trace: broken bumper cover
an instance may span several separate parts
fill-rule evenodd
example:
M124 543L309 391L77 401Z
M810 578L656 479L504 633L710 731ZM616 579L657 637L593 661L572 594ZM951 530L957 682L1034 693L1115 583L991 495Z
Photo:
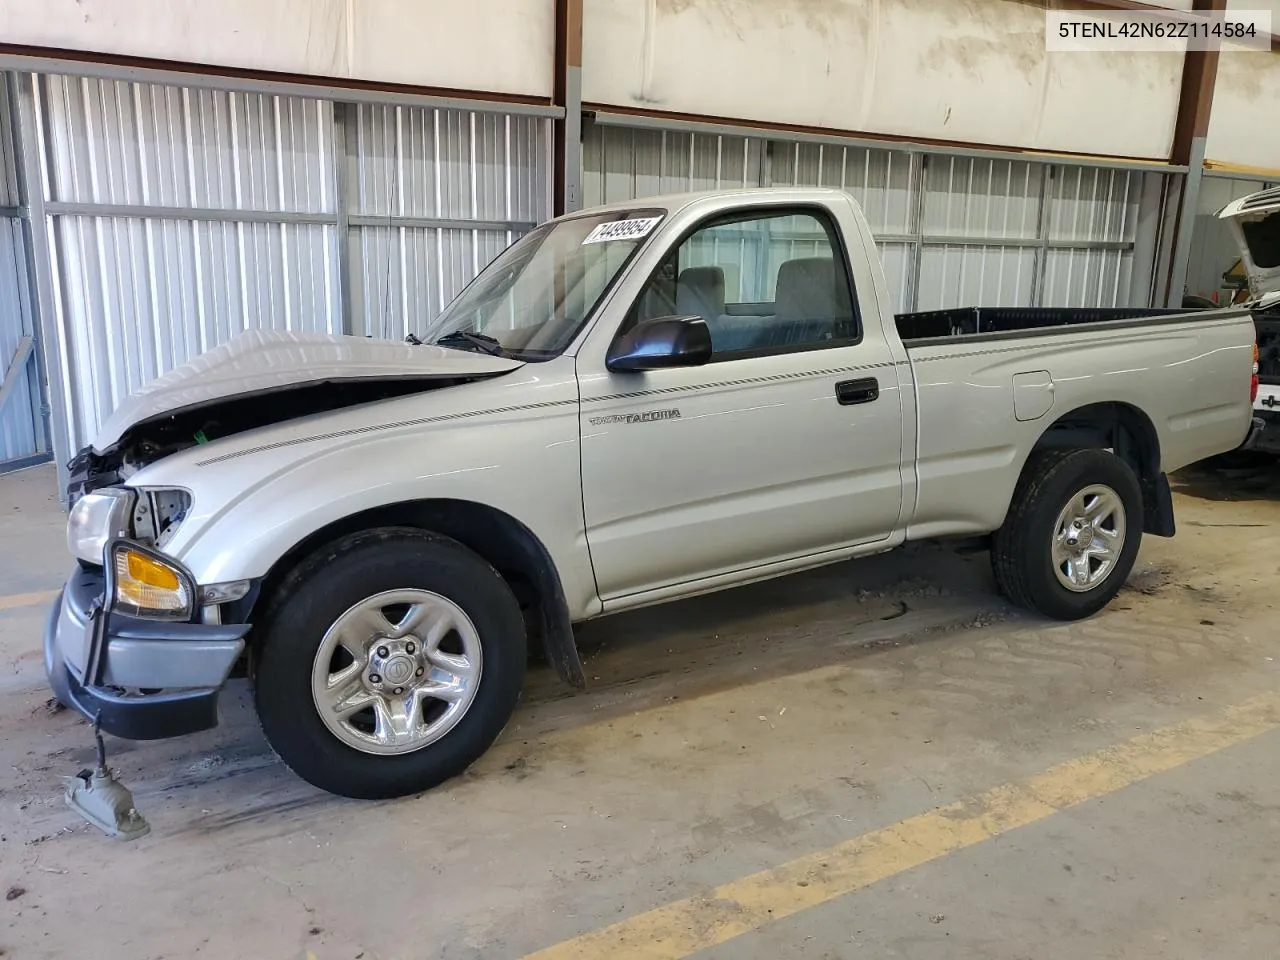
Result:
M49 684L57 699L90 719L100 715L102 730L125 739L162 739L216 727L218 692L244 648L248 624L219 625L154 621L101 611L106 583L101 572L79 568L72 574L51 609L44 636L44 659Z
M1269 453L1280 453L1280 411L1255 411L1255 415L1247 437L1241 449Z

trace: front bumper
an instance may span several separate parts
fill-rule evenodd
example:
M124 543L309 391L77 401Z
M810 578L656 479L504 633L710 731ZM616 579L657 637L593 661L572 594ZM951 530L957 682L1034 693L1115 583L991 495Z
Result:
M103 610L105 579L100 571L77 569L70 577L51 609L44 637L44 655L47 678L58 700L89 718L100 717L102 730L125 739L158 739L186 734L217 726L217 694L244 649L249 624L220 625L150 621Z

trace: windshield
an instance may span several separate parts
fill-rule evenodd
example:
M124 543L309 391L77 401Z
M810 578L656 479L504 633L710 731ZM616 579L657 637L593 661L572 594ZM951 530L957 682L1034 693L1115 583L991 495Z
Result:
M427 329L421 341L448 347L536 360L557 356L567 347L610 285L663 216L663 211L648 209L582 216L543 225L518 240L490 263Z

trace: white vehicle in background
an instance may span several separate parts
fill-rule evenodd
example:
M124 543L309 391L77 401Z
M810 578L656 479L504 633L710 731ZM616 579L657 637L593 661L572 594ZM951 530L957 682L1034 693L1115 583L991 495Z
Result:
M1250 307L1254 312L1258 351L1258 385L1254 406L1255 415L1264 427L1251 438L1249 449L1280 454L1280 188L1272 188L1236 200L1221 210L1218 217L1229 221L1239 246L1249 285Z
M635 201L566 216L536 228L495 259L414 344L317 335L248 333L156 381L124 403L73 463L68 540L78 564L52 611L45 641L46 666L55 695L121 737L166 737L214 726L218 692L234 669L248 672L265 735L291 769L326 790L361 798L417 793L461 772L497 738L518 702L529 643L539 643L564 681L583 685L573 623L890 549L912 539L989 535L996 582L1010 600L1055 619L1086 618L1110 602L1131 570L1143 535L1175 533L1167 471L1240 446L1250 426L1254 328L1247 310L1174 315L1153 310L965 309L895 316L873 237L854 199L834 190L762 189Z

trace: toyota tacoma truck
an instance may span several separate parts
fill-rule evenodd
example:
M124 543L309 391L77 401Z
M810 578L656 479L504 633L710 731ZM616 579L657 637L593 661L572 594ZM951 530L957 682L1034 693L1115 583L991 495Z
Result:
M757 189L635 201L568 215L536 227L492 261L434 322L407 341L250 331L154 381L122 403L70 466L68 544L78 563L51 611L44 647L54 694L117 736L139 739L180 735L216 725L219 690L233 673L250 677L258 718L273 749L299 776L334 794L373 799L421 792L462 771L496 739L516 707L531 646L571 685L585 685L572 627L592 618L880 552L923 538L988 536L996 585L1010 601L1053 619L1087 618L1112 600L1131 569L1143 535L1175 533L1168 471L1241 445L1251 425L1254 327L1247 309L1187 314L1142 310L963 309L895 316L873 237L855 200L839 190Z
M1259 383L1254 402L1254 414L1260 428L1252 434L1248 447L1263 453L1280 454L1280 188L1271 188L1233 201L1219 212L1219 217L1228 221L1241 252L1241 262L1248 281L1249 306L1253 309L1259 355L1257 372Z

